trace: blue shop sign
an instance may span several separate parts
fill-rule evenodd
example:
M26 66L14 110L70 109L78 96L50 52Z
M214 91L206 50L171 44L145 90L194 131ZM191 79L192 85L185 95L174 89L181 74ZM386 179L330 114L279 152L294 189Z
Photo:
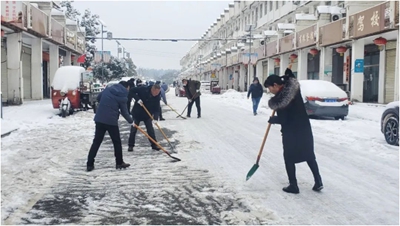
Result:
M363 73L364 71L364 59L356 59L355 61L354 68L354 72L357 73Z

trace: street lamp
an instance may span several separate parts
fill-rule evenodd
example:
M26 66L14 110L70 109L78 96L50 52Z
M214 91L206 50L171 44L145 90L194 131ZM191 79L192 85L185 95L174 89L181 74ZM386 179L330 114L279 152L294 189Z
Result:
M104 38L103 40L104 29L103 31L104 27L106 27L105 23L100 19L98 19L98 20L101 25L101 39L102 37L101 44L101 57L102 65L101 63L102 67L102 79L104 76L104 53L103 46Z
M251 58L252 52L251 54L252 38L252 32L255 28L255 25L251 24L249 24L245 26L245 31L248 32L249 32L249 37L250 43L249 50L249 54L248 71L248 84L250 84L250 70ZM255 75L252 76L255 77Z

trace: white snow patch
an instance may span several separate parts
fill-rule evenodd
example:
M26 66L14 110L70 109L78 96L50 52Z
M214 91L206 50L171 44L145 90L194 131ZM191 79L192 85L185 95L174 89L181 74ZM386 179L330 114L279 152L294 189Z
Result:
M12 121L10 121L2 119L1 122L1 135L3 135L9 133L18 129L18 127L15 122L14 124Z
M81 73L85 72L85 68L78 66L62 66L56 71L52 85L53 89L56 90L68 91L69 90L74 90L79 87L79 83L81 79Z
M332 14L342 14L342 12L345 12L345 9L337 6L329 6L325 5L321 5L316 7L318 8L316 9L318 13L323 14L321 13Z
M399 107L399 101L393 101L395 102L391 102L386 105L386 108L392 108Z
M64 16L65 15L63 11L58 10L54 8L52 8L51 11L51 15Z
M66 25L77 25L77 21L69 19L66 19Z
M302 80L300 81L299 81L303 98L307 97L308 96L324 98L334 97L335 98L347 98L347 96L346 92L341 89L333 83L331 82L320 80Z

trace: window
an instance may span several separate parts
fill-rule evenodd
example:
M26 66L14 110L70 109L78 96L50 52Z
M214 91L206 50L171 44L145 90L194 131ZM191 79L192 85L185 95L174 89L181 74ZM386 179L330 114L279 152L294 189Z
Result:
M256 23L258 19L258 7L257 7L255 12L255 16L254 23Z
M260 8L259 13L259 17L260 19L263 15L262 11L263 13L263 6L261 3L259 10Z
M269 3L269 11L272 11L273 5L273 1L269 1L270 5Z
M275 2L276 6L276 10L280 9L279 8L279 1L277 1Z
M267 2L265 2L264 7L264 14L266 15L268 11L267 9L268 5Z

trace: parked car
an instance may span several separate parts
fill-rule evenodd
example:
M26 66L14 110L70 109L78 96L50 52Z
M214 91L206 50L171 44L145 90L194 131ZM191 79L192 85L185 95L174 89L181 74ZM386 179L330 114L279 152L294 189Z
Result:
M201 81L201 89L206 90L210 90L210 81Z
M386 105L386 108L381 117L381 131L384 135L385 139L388 144L393 145L399 146L399 133L398 135L399 129L399 101L395 101L390 103Z
M182 84L178 84L175 88L175 95L179 97L186 97L186 93L184 88Z
M211 81L210 84L210 88L211 86L210 90L212 94L220 94L221 92L221 87L218 85L219 81Z
M306 109L309 116L326 117L334 117L336 120L341 119L343 120L348 114L349 110L348 101L348 97L345 91L340 88L333 83L328 81L318 80L299 80L302 96L304 99Z

